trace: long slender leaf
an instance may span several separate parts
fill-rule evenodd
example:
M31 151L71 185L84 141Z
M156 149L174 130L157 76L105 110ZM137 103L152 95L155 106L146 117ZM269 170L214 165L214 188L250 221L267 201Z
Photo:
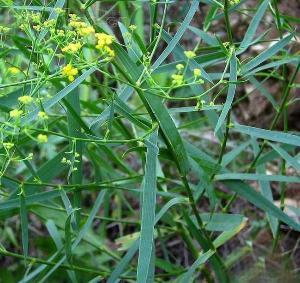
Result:
M243 51L247 49L253 38L255 34L259 24L264 14L268 7L270 0L264 0L260 6L259 7L251 22L250 23L248 28L244 36L243 40L240 45L240 49L244 50Z
M233 191L237 193L239 196L243 197L254 205L262 210L271 214L294 229L298 231L300 231L300 225L297 223L290 217L268 200L245 183L241 181L231 180L225 181L225 180L221 182L224 183L228 189Z
M235 83L231 83L230 85L229 83L228 91L225 104L224 105L220 116L217 123L214 131L215 133L218 132L218 131L223 124L229 111L230 111L231 106L234 99L236 89L236 85ZM237 81L237 60L234 51L230 60L230 81L234 81L233 82Z
M165 50L163 51L153 64L151 68L153 70L154 70L160 66L172 51L181 38L188 27L194 16L198 8L199 4L199 0L192 0L192 2L189 10L182 24L178 30L175 35L169 43Z
M141 233L140 237L139 250L138 264L137 275L137 282L146 282L149 280L150 272L150 264L153 252L155 259L154 240L154 228L155 216L156 194L157 169L156 168L158 152L157 141L157 136L158 132L157 130L151 134L148 140L147 149L146 165L144 183L143 187L142 206Z

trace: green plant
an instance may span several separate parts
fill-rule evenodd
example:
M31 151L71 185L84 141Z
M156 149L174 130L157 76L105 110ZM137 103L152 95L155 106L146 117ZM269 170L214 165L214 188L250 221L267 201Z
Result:
M246 227L255 232L255 221L249 221L247 209L234 213L232 205L243 199L265 213L266 220L261 227L271 226L274 252L280 240L281 223L296 231L300 231L300 224L284 211L287 183L299 183L299 154L300 138L298 132L289 132L288 108L298 101L291 96L291 92L298 87L299 55L292 47L297 44L294 26L299 20L281 13L276 0L259 0L256 9L247 9L247 1L182 0L184 14L178 22L168 12L176 6L176 1L78 1L37 1L2 1L1 26L0 98L1 120L1 199L0 206L2 229L0 253L4 258L15 258L13 265L0 276L7 282L96 282L118 282L121 278L125 282L193 282L204 278L209 282L229 282L239 279L229 269L246 255L252 252L251 237L245 245L225 255L221 249ZM252 90L241 96L238 90L249 83L266 98L275 110L275 115L268 129L239 124L234 113L236 107L251 96ZM233 31L232 16L242 13L251 19L242 39L238 41ZM278 38L270 37L268 28L257 36L257 31L267 13L278 31ZM186 254L188 265L177 259L169 245L171 240L178 241ZM270 80L275 80L282 86L278 99L263 85ZM200 27L191 23L201 5L208 8ZM280 208L274 204L271 186L274 182L280 186ZM112 11L118 11L121 19L114 28L105 21ZM214 21L224 21L225 25L219 27L226 35L209 33ZM267 174L267 166L279 160L281 166L271 174ZM255 55L249 52L252 47L263 44L264 50ZM186 36L193 47L183 47L181 40ZM277 129L281 117L285 122L283 132ZM203 135L210 130L215 136L207 140ZM170 32L171 24L176 27L175 32Z

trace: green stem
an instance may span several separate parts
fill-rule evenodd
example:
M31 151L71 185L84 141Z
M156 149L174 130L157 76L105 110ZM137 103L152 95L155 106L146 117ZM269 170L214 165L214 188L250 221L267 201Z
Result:
M227 0L225 0L224 5L224 12L225 22L227 34L228 40L231 45L233 44L233 40L232 31L229 18L229 1Z

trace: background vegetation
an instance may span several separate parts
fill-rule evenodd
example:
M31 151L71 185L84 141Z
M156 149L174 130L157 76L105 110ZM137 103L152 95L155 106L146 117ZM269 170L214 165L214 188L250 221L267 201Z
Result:
M255 0L146 0L142 1L76 0L25 0L21 1L1 0L0 33L0 142L0 282L263 282L299 282L299 233L300 229L299 182L300 158L299 113L299 1Z

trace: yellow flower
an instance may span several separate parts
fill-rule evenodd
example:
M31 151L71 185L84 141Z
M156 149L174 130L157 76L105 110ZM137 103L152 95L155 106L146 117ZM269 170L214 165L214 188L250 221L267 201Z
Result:
M91 34L94 34L95 33L95 29L91 26L86 25L86 26L81 27L77 29L78 34L82 36L87 36Z
M23 113L23 111L22 110L14 109L15 110L11 110L9 113L10 117L13 118L19 118Z
M30 104L33 100L33 98L31 96L25 95L23 96L22 96L18 98L19 102L20 102L26 105L26 104Z
M43 111L39 111L38 113L38 117L43 120L44 120L48 119L48 115Z
M14 74L19 74L21 72L19 68L15 67L9 67L8 70L10 73L16 75Z
M61 37L65 36L65 34L64 30L58 29L60 30L56 30L57 36Z
M201 76L201 70L197 68L193 70L194 76L197 78Z
M189 59L191 59L195 57L196 55L194 51L184 51L185 56Z
M38 142L41 143L47 143L48 142L48 138L47 135L41 134L40 133L37 137Z
M177 64L176 67L177 70L180 71L183 69L184 69L184 65L182 64Z
M98 41L96 47L96 48L100 50L104 48L102 47L108 46L112 44L114 40L114 36L103 33L96 33L96 37Z
M0 33L6 33L10 31L10 28L4 26L0 26Z
M55 27L56 23L56 20L55 19L51 19L49 20L48 20L43 23L44 27L48 28Z
M10 148L14 147L14 143L8 142L4 142L3 145L7 150L12 149Z
M40 23L41 21L41 17L42 17L41 13L32 13L31 16L32 22L36 24Z
M136 30L137 26L135 25L131 25L130 24L129 29L132 31Z
M64 11L62 8L56 8L54 9L57 14L61 14L65 12Z
M78 42L76 43L69 43L66 47L62 48L62 52L73 53L77 53L82 46L82 44Z
M78 69L73 67L71 64L67 64L62 70L62 74L63 76L67 76L70 82L74 81L75 77L78 73Z
M240 3L240 0L229 0L229 4L232 5L236 5Z
M172 82L173 84L179 86L183 84L184 80L183 75L175 74L174 74L170 77L173 79Z
M114 50L113 50L108 46L104 46L103 51L107 54L109 58L114 58L115 57L115 53Z
M33 28L34 29L38 31L40 31L41 30L41 26L39 25L34 25Z

